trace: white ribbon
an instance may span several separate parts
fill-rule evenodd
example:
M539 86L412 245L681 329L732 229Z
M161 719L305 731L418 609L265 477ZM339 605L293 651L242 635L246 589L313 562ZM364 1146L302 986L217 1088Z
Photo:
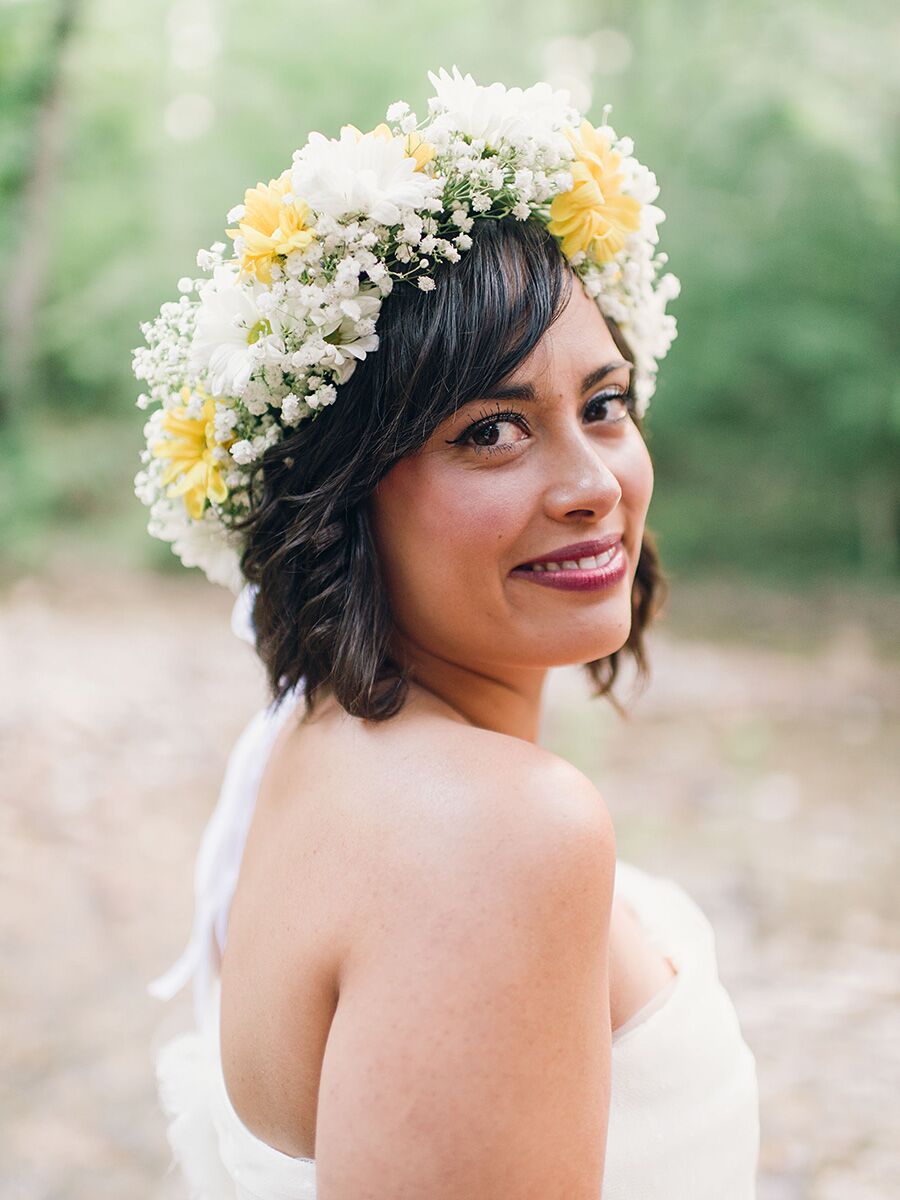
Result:
M229 756L219 798L202 835L194 872L195 910L191 935L180 956L167 971L148 985L148 994L168 1001L193 979L194 1014L198 1028L206 1023L211 983L220 970L230 908L261 778L275 737L303 694L302 679L277 709L272 704L255 715L241 733ZM252 617L254 589L247 584L236 600L230 624L235 635L255 646L256 640Z

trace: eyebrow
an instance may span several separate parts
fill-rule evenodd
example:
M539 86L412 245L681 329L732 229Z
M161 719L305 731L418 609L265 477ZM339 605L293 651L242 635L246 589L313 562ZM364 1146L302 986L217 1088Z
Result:
M478 400L497 400L516 399L522 401L534 401L538 398L532 384L510 385L505 385L501 383L491 388L475 399ZM584 377L581 384L581 391L585 392L597 384L614 370L625 367L633 370L633 364L623 359L618 359L597 368Z

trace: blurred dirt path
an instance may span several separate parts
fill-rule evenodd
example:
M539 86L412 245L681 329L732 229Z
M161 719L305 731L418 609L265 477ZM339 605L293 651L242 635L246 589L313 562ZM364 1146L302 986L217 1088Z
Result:
M143 990L178 954L190 928L193 858L234 738L265 697L260 668L251 650L229 632L230 596L193 579L95 572L20 580L0 595L0 839L0 940L5 968L0 986L4 1068L0 1077L0 1190L7 1200L171 1200L182 1195L175 1177L165 1175L169 1154L150 1069L150 1045L191 1020L187 996L162 1006ZM563 670L552 675L543 741L594 777L615 817L620 857L676 879L696 897L715 927L721 974L758 1061L762 1098L762 1151L758 1200L884 1200L900 1176L895 1106L900 1078L899 824L896 781L900 776L900 667L880 653L864 622L841 617L813 652L698 638L704 609L721 612L711 591L681 599L681 634L665 619L651 637L653 681L623 723L607 705L587 702L580 672Z

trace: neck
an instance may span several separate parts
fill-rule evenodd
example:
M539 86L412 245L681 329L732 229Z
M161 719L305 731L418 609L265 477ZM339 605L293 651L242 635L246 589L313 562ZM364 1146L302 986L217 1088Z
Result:
M461 719L477 727L501 733L534 743L538 740L542 706L542 693L547 674L547 668L520 668L477 670L438 657L404 640L402 659L410 669L412 694L424 692L452 710Z

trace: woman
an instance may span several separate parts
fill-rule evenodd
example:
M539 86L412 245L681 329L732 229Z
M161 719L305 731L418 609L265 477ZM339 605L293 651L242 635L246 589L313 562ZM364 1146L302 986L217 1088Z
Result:
M172 1148L198 1196L359 1198L365 1197L743 1200L753 1196L759 1132L755 1064L717 973L711 927L684 890L616 859L615 832L602 795L580 771L538 745L544 680L550 667L584 663L600 695L609 694L623 650L644 670L643 633L662 601L663 580L646 520L654 479L641 421L674 326L663 311L674 280L657 276L655 182L607 125L595 130L544 85L519 93L441 72L426 123L398 104L370 135L346 126L338 142L313 136L282 178L250 190L237 211L232 264L213 247L213 278L147 330L150 347L137 364L163 408L152 422L138 494L155 506L151 528L212 577L250 583L254 640L270 681L274 705L256 718L238 743L197 863L198 912L191 946L154 993L169 996L193 975L199 1028L162 1047L157 1066Z

